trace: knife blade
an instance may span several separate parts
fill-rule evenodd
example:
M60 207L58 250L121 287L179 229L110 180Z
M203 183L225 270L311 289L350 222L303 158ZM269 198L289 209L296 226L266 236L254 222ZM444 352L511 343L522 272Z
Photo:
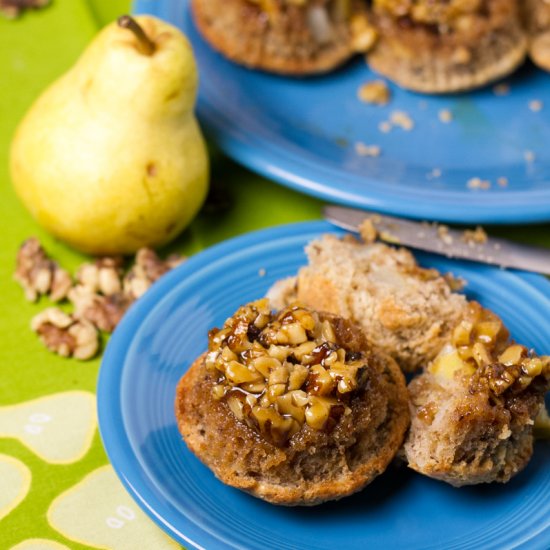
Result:
M476 241L472 239L466 239L464 231L456 230L440 224L414 221L351 208L329 205L324 208L324 218L337 226L355 233L359 233L359 225L367 219L371 219L380 240L442 255L451 258L457 258L509 268L513 268L550 275L550 248L520 244L503 239L490 237Z

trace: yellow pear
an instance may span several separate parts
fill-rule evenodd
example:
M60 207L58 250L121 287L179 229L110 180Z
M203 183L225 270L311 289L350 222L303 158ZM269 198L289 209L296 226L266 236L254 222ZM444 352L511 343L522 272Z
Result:
M51 233L78 249L91 254L129 254L144 246L159 246L173 239L193 218L205 198L208 184L208 159L204 141L193 113L198 81L196 65L190 44L177 28L151 16L123 17L103 30L88 47L74 67L46 90L33 105L18 128L11 148L11 174L16 191L33 216Z

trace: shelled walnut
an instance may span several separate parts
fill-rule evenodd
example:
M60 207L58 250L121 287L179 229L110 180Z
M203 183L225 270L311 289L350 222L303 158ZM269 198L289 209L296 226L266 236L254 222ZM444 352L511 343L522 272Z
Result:
M110 333L114 330L133 301L133 299L121 292L108 295L103 295L92 292L85 286L80 285L71 289L68 296L74 307L74 314L76 318L83 319L90 322L100 330Z
M124 270L124 259L121 257L103 257L98 259L93 263L87 263L82 265L77 272L77 281L85 288L94 293L100 292L102 295L109 296L121 292L122 288L122 284L121 280Z
M148 289L152 284L168 271L184 262L186 258L175 254L171 255L165 260L161 260L153 250L148 248L142 248L137 252L134 265L124 278L123 285L125 294L135 299L141 297Z
M78 319L71 315L65 313L59 309L52 307L41 312L34 317L31 322L32 330L37 333L46 347L59 355L84 360L89 359L96 355L99 347L99 336L95 326L83 319Z
M140 249L136 255L135 263L124 277L125 263L123 257L101 257L92 262L83 264L77 271L75 285L70 274L50 259L36 238L30 238L23 243L18 251L14 278L23 288L27 299L34 302L42 295L49 297L52 301L60 301L68 298L75 308L70 315L56 308L48 308L33 318L32 327L49 349L63 356L70 356L80 359L87 359L96 355L99 345L98 330L110 333L114 330L131 304L138 298L158 279L169 270L183 262L185 258L174 254L162 261L152 249Z
M41 295L48 295L51 300L55 302L64 299L72 285L72 279L68 272L61 268L57 263L50 259L36 238L29 238L22 244L17 254L16 267L14 278L24 289L26 299L32 302L36 301Z

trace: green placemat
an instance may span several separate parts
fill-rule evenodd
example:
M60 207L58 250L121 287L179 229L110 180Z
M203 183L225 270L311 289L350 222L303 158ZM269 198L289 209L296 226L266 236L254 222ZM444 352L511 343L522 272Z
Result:
M48 352L29 329L31 317L49 304L44 298L37 305L26 302L18 285L12 280L16 251L23 240L33 235L38 237L48 252L65 267L72 270L87 259L42 231L17 200L9 182L8 165L9 144L16 125L32 101L46 85L71 66L100 26L128 9L128 1L98 1L54 0L52 6L41 11L27 13L18 21L0 20L0 65L2 69L0 104L0 181L2 192L0 215L3 227L0 254L1 337L0 432L0 548L36 548L29 541L39 538L41 548L67 548L157 549L178 547L144 515L123 489L110 467L99 438L95 409L95 388L100 359L84 362L61 358ZM319 216L319 202L302 197L259 178L214 153L213 196L208 207L169 249L190 254L224 238L256 228Z

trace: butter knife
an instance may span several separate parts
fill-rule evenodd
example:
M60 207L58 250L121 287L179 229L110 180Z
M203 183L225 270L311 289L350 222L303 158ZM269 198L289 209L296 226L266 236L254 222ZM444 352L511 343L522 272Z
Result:
M377 232L378 239L393 244L397 244L454 258L495 265L504 268L513 268L550 275L550 248L526 245L491 237L480 239L467 238L464 231L451 229L444 225L413 221L362 210L330 205L324 208L324 218L337 226L356 233L359 227L366 219L370 219Z

